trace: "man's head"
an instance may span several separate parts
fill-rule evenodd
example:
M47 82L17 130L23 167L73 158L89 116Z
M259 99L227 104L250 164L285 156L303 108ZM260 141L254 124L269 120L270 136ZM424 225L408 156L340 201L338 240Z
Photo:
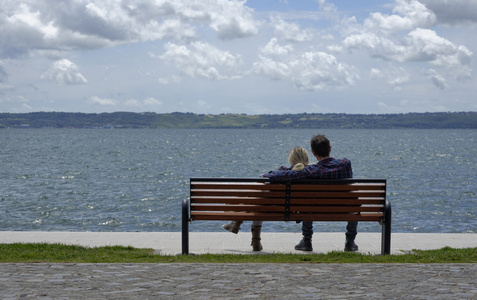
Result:
M321 159L329 157L331 149L330 143L328 139L323 135L316 135L311 139L310 143L312 152L317 159Z

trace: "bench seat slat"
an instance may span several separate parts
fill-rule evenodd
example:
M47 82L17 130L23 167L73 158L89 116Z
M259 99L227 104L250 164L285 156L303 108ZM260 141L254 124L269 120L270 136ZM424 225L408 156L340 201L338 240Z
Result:
M337 205L337 204L341 205L372 204L379 205L383 206L384 198L371 198L349 199L326 199L306 198L301 199L291 199L290 203L293 205L297 204L304 205Z
M231 212L235 211L252 212L256 211L267 212L280 212L285 213L285 206L269 205L193 205L192 208L193 211L216 211Z
M282 191L286 189L286 184L269 183L271 184L257 183L221 183L199 182L191 182L192 189L224 189L228 190L233 189L242 190L246 189L251 190L280 190Z
M363 221L380 221L383 216L383 213L353 214L345 213L341 214L337 213L336 214L324 213L300 214L295 214L291 213L289 217L289 221L358 221L356 222Z
M256 190L286 190L286 184L274 183L265 184L263 183L220 183L198 182L191 182L191 186L195 189L237 189L241 190L245 189ZM304 185L298 183L291 186L291 191L297 191L301 190L305 191L309 190L324 191L328 190L341 191L366 190L382 190L385 188L385 184L345 184L341 185L315 184L310 184Z
M256 220L269 221L286 221L283 213L262 213L258 212L254 213L226 212L202 212L191 212L191 220L207 220L224 221L235 220L252 221ZM345 213L337 213L333 214L327 213L299 214L290 213L288 221L358 221L380 221L384 213L353 214Z
M380 212L382 211L382 207L376 206L362 206L358 207L348 206L291 206L290 209L291 212L326 212L330 213L339 212L348 212L352 213L357 212Z
M254 197L284 197L286 193L279 191L266 191L244 190L209 190L195 189L191 189L191 194L194 196L231 196Z
M341 185L313 184L302 185L298 183L291 186L291 191L305 191L309 190L322 191L332 190L333 191L344 191L365 190L383 190L386 186L383 184L345 184Z
M347 198L370 197L383 197L383 191L339 191L335 192L329 191L319 191L315 192L311 191L299 191L297 192L293 192L289 195L294 198ZM228 196L251 197L285 197L285 193L280 191L266 191L244 190L210 190L192 189L190 193L194 196Z
M220 190L191 190L192 196L213 196L222 197L226 196L233 197L259 197L276 198L280 197L284 199L285 195L283 192L272 192L250 191L244 191L232 190L228 191Z
M382 197L384 193L383 191L339 191L334 192L332 191L295 191L291 193L291 197L298 198L305 198L303 197L310 198L334 198L332 197L341 198L347 198L370 197Z
M221 197L211 196L213 197L205 196L192 196L190 200L194 203L211 203L244 204L278 204L276 205L284 204L284 198L275 198L253 197Z
M210 203L247 204L283 204L285 200L282 198L248 197L238 197L202 196L193 196L190 198L193 203ZM385 199L381 197L376 198L344 199L319 199L313 198L291 199L290 203L294 205L317 205L315 204L324 205L332 205L336 204L345 205L368 204L383 205Z
M271 221L285 221L284 213L262 213L258 212L254 213L229 212L224 213L218 212L209 212L191 211L191 220L209 220L226 221L231 220L231 221L235 220L252 221L256 220Z
M232 212L236 211L245 212L256 212L258 211L266 213L269 212L285 212L285 206L267 205L193 205L191 207L192 211L213 211ZM294 213L340 213L345 212L349 213L366 212L381 212L383 207L369 206L352 207L348 206L291 206L290 211Z

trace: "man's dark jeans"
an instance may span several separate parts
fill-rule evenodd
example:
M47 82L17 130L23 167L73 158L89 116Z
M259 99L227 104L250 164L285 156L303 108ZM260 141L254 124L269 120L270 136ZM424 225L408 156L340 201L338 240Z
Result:
M357 234L357 230L358 222L348 222L346 229L347 230L345 234L346 236L346 240L350 241L354 241ZM313 222L309 221L303 221L302 224L302 233L304 238L311 239L313 234Z

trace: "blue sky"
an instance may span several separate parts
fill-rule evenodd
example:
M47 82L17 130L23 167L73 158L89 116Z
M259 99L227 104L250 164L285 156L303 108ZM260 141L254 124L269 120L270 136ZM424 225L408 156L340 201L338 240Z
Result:
M0 112L64 111L93 113L122 111L166 113L170 112L272 114L295 113L392 113L458 111L477 111L477 81L475 77L477 41L477 0L452 0L341 1L321 0L298 1L272 0L228 1L224 0L166 0L44 1L4 0L0 9Z

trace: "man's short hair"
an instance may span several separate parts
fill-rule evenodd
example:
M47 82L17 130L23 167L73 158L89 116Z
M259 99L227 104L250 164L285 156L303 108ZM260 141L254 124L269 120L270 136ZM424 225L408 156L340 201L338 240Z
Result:
M320 157L328 157L330 153L330 141L323 135L317 135L312 138L310 142L311 148L314 154Z

